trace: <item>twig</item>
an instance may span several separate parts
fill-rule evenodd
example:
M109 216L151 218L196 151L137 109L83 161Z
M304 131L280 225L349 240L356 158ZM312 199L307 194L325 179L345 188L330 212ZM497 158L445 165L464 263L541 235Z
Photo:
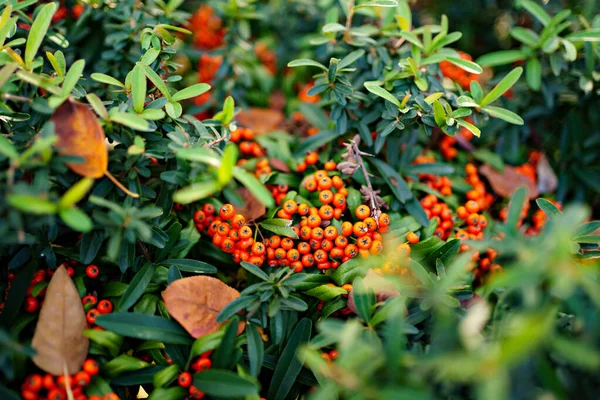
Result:
M2 97L7 100L19 101L24 102L31 102L32 100L30 98L19 96L14 95L6 93L5 92Z
M140 248L144 257L149 261L152 262L150 255L147 248L146 247L141 241L138 241L138 245Z
M351 40L350 27L351 29L352 20L354 12L354 5L355 1L353 0L349 0L348 3L348 12L345 26L344 39L345 42L350 42Z

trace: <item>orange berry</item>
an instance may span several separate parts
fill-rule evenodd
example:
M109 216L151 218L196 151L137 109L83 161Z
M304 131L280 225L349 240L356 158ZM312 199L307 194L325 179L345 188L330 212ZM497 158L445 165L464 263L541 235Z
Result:
M336 168L336 163L332 161L326 161L324 165L325 170L330 171L334 171Z
M302 254L309 254L311 249L309 243L305 242L300 242L299 244L298 242L297 248L301 255Z
M303 172L306 171L307 166L306 162L302 161L304 162L299 163L297 167L297 171L299 172Z
M391 222L391 220L388 214L382 212L378 219L379 225L381 227L388 227Z
M236 214L233 218L231 222L233 228L238 228L238 229L245 225L246 221L244 216L240 214Z
M294 247L294 243L292 239L287 237L281 239L281 247L285 250L289 250L293 248Z
M383 250L383 243L379 240L373 240L371 245L370 250L371 254L378 254L382 252Z
M467 212L472 213L477 213L479 210L479 206L476 201L470 200L465 204L465 208Z
M353 225L352 223L348 221L344 221L342 224L342 235L348 237L346 236L350 236L353 232Z
M377 224L374 218L370 217L368 217L363 221L367 227L368 231L371 232L375 231L377 228Z
M460 219L465 219L468 217L469 213L464 206L459 206L456 211L457 211L457 214Z
M248 226L244 226L238 230L240 239L244 239L251 238L253 234L252 228L251 228Z
M355 236L360 237L361 237L367 234L368 230L368 229L364 223L365 222L360 221L358 222L356 222L353 226L353 230L352 230Z
M344 253L345 255L351 258L353 258L357 256L358 254L358 248L357 246L353 244L350 244L345 248Z
M314 263L314 257L310 254L305 254L302 258L301 262L304 267L309 267L313 265Z
M307 222L309 227L314 228L319 227L322 221L321 217L318 215L310 215L308 218L308 222Z
M372 239L368 236L363 236L358 239L356 243L357 243L358 248L362 250L363 249L368 249L370 248L372 243Z
M233 205L229 204L225 204L220 208L219 213L220 217L224 220L228 220L232 218L234 216L235 212Z
M324 220L331 220L334 216L334 210L331 206L327 205L324 205L320 207L319 212L319 216Z
M332 185L337 189L342 189L344 185L343 181L341 177L337 175L334 175L332 178Z
M293 200L287 200L283 205L283 210L289 214L290 215L291 215L295 214L298 209L298 204Z
M371 211L368 206L367 206L363 204L363 205L358 206L355 211L355 214L358 219L363 220L370 216L371 212Z
M297 212L302 216L304 216L308 214L309 212L309 207L306 203L302 203L298 205Z
M322 204L326 205L331 203L334 199L334 197L333 193L329 190L324 190L319 193L319 200L320 200Z
M317 163L318 161L318 154L315 152L311 152L307 154L305 158L305 161L307 165L313 165Z
M304 185L307 190L311 192L316 191L317 189L317 182L314 177L310 176L311 177L306 178L304 182Z
M419 237L413 232L409 232L406 237L407 241L411 244L415 244L419 242Z
M333 211L333 218L338 220L341 219L342 215L343 212L341 208L335 208Z
M332 241L328 239L324 239L321 243L321 249L322 249L328 252L332 250L334 247L333 241Z
M323 229L319 227L315 227L312 231L311 236L311 238L318 240L322 240L324 237L324 231Z
M320 190L326 190L331 189L332 185L332 179L326 176L327 177L320 178L318 181L318 186Z
M348 244L349 243L347 237L343 236L337 236L335 239L335 243L334 241L335 246L341 249L345 248Z
M256 242L252 245L252 249L251 251L253 255L257 256L261 256L265 254L266 250L266 246L261 242Z
M338 236L338 231L336 227L331 225L327 227L326 227L324 231L324 235L326 239L331 240L333 240L337 238Z

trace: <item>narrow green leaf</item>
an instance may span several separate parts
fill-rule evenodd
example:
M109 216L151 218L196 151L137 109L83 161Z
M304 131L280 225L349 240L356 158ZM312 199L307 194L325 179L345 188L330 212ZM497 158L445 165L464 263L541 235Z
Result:
M152 279L155 269L154 264L148 263L137 272L131 281L125 293L120 300L117 306L117 310L124 312L126 311L136 303L144 293Z
M222 398L240 398L246 396L257 395L258 389L256 384L241 376L231 371L216 369L209 370L195 374L193 384L201 391L210 396Z
M471 73L477 74L481 74L484 70L479 65L471 61L470 61L455 57L446 57L446 60L464 70Z
M90 231L93 227L93 223L89 216L78 208L72 207L71 208L63 209L59 211L59 215L62 221L68 226L74 230L80 232L85 233Z
M517 82L521 75L523 71L522 67L517 67L507 74L483 99L480 104L484 106L496 100L500 97L507 91Z
M119 81L117 79L105 74L101 73L92 73L91 76L92 79L98 82L123 88L125 88L125 85Z
M30 195L20 194L9 194L7 197L7 201L9 205L23 212L37 215L54 214L58 211L58 205L42 198Z
M312 66L317 67L325 71L329 70L328 69L327 67L320 63L316 61L308 59L297 59L292 61L287 64L288 68L289 67Z
M187 99L194 97L199 96L211 89L211 86L205 83L199 83L183 89L175 93L171 98L172 101L179 101Z
M293 238L294 240L299 238L291 227L293 221L284 219L274 218L276 219L268 219L261 222L260 223L261 228L265 229L279 235Z
M515 27L511 29L510 34L513 38L533 48L536 48L540 41L540 37L535 32L530 29L525 28L521 27Z
M131 94L132 98L133 108L138 114L143 112L146 95L146 78L142 64L138 63L135 66L132 71L132 83Z
M99 316L96 320L96 324L120 335L134 338L142 340L156 340L164 343L183 344L188 345L193 342L192 337L180 326L175 322L161 317L132 313L115 312L113 313Z
M492 106L486 106L481 109L490 115L490 116L504 120L512 124L519 125L524 125L524 120L520 116L513 112L509 110L500 107Z
M143 65L144 70L146 75L155 86L167 99L167 100L171 100L171 95L166 85L160 76L151 68L147 65Z
M229 143L225 148L224 152L222 157L221 164L217 171L217 177L218 183L222 186L224 186L230 182L233 177L233 170L236 164L238 156L238 148L235 144Z
M260 183L256 177L243 169L237 166L235 166L233 170L233 176L252 193L254 197L262 203L268 208L273 207L274 205L274 200L272 196L270 191L261 183Z
M262 338L255 325L256 324L248 324L246 328L247 344L247 349L251 375L256 378L260 373L263 364L264 358L264 344Z
M59 202L59 208L68 208L73 206L86 196L89 191L94 183L94 178L83 178L78 182L71 187L64 193Z
M27 68L30 68L35 56L45 37L53 16L56 11L58 6L57 3L48 3L42 7L40 12L37 15L31 26L26 45L24 60Z
M265 272L255 265L248 262L242 261L240 264L243 268L252 274L264 281L269 281L269 277Z
M463 119L456 119L457 124L464 127L474 134L475 136L480 137L481 133L481 131L474 125Z
M538 4L532 0L521 0L520 2L522 6L545 26L549 24L551 20L551 18L547 12Z
M398 107L400 107L400 101L394 96L389 92L380 86L381 82L376 81L364 82L364 87L370 92L392 103Z
M116 112L110 116L110 120L117 123L138 131L149 132L151 130L147 121L137 114L125 112Z
M532 90L537 91L540 89L541 85L542 76L541 63L537 57L532 57L527 61L526 68L526 79L529 86Z
M519 61L525 60L527 58L527 54L521 50L507 50L505 51L501 51L489 53L482 56L477 59L475 62L481 66L487 66L491 67L504 65Z
M195 183L191 185L180 189L173 194L173 201L177 203L184 204L188 204L205 198L218 191L219 190L219 186L216 181L210 181Z
M100 99L96 94L92 93L87 93L86 98L96 113L102 118L108 121L109 117L108 111Z

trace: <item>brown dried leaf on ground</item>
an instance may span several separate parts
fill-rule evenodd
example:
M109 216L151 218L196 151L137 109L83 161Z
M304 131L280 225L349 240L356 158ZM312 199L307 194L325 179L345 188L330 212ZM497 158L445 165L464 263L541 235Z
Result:
M37 351L33 361L38 367L47 372L57 376L62 375L65 367L69 374L79 372L87 356L89 343L89 339L83 335L83 331L88 328L85 314L78 291L68 274L64 266L60 266L54 274L48 286L43 306L42 306L32 342L32 347Z
M163 293L163 299L168 311L184 328L192 337L197 338L217 331L221 325L215 320L221 310L232 301L240 296L239 292L216 278L205 276L194 276L177 280L170 284ZM244 330L245 323L241 322L238 328L238 334Z
M62 104L54 113L50 120L55 124L55 133L58 139L55 145L61 155L75 156L82 158L84 162L67 163L68 167L78 174L85 177L98 178L102 177L108 169L108 153L105 142L105 134L95 114L85 105L69 99Z
M495 169L488 164L485 164L479 168L479 172L487 178L495 193L506 198L509 198L519 186L525 185L528 190L529 198L534 199L538 197L539 192L534 181L527 176L522 174L514 167L505 164L504 170L501 172Z
M280 111L272 109L254 108L248 108L250 109L244 110L237 114L236 119L240 126L252 129L257 135L261 135L269 133L279 128L285 119L284 114Z
M261 217L266 213L266 209L265 205L258 200L252 194L249 190L244 187L237 190L237 194L243 199L244 203L242 207L236 207L236 213L244 216L247 222L253 221Z

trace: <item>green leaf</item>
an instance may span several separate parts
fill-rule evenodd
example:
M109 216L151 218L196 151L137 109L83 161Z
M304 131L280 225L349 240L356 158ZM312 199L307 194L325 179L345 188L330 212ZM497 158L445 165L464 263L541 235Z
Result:
M480 108L484 111L490 115L490 116L504 120L512 124L519 125L524 125L524 120L520 116L513 112L509 110L500 107L492 106L487 106Z
M600 28L591 28L593 29L588 29L572 33L566 36L566 40L567 39L574 42L583 41L592 42L596 42L600 41Z
M153 130L149 126L148 122L144 119L138 115L132 113L120 112L116 112L110 116L110 120L117 123L138 131L149 132Z
M435 100L433 104L434 114L434 119L438 126L443 127L446 125L446 113L443 106L442 105L439 100Z
M111 360L103 365L103 370L110 376L117 376L126 372L136 371L150 366L150 364L135 357L126 354L122 354L117 357Z
M69 96L71 92L75 87L79 80L83 72L85 65L85 60L78 60L73 63L66 75L62 85L62 96L65 98Z
M549 24L551 20L551 18L541 6L535 2L531 0L521 0L520 2L522 7L526 9L530 13L537 19L545 26Z
M371 7L397 7L399 3L395 0L373 0L363 3L359 4L353 7L354 10Z
M18 160L19 156L19 155L15 147L14 146L5 135L0 135L0 154L2 154L8 158L12 161Z
M84 212L77 208L71 207L72 208L62 209L58 212L61 219L65 224L71 228L76 231L85 233L90 231L93 227L93 223L91 219Z
M120 300L117 306L117 310L124 312L130 308L141 298L152 279L155 269L154 264L148 263L137 272L131 281L126 291Z
M264 344L261 336L257 329L255 324L248 324L246 328L247 344L247 350L250 369L250 374L256 378L260 373L264 359Z
M307 318L303 318L297 325L291 335L278 361L272 376L267 398L270 400L285 400L295 382L297 377L301 370L303 362L296 356L299 347L309 342L311 336L312 326L312 321Z
M222 398L238 398L252 395L257 393L259 389L255 383L231 371L215 369L210 370L198 373L194 375L193 385L206 394L212 396Z
M7 197L7 201L9 205L23 212L37 215L54 214L58 211L58 205L42 198L30 195L10 194Z
M457 97L457 103L459 107L479 107L479 103L470 97L465 95L464 95Z
M425 98L424 100L426 103L431 105L432 104L437 100L439 100L445 94L442 92L435 92Z
M487 149L479 149L471 153L473 157L483 163L487 163L491 165L495 169L499 171L504 171L504 162L501 156L494 152Z
M455 57L446 57L446 60L453 64L457 65L460 68L468 72L476 74L480 74L484 71L483 70L479 65L471 61L470 61Z
M102 118L108 121L109 117L109 116L108 112L106 108L99 97L96 94L92 93L87 93L86 98L96 113Z
M86 196L89 191L94 183L94 178L84 178L75 184L64 193L59 202L59 208L68 208L73 206Z
M303 293L309 296L317 298L321 300L328 301L333 299L341 295L349 293L344 289L340 287L329 285L321 285L309 290Z
M117 79L105 74L101 73L92 73L91 76L92 79L98 82L123 88L125 88L125 85L118 80Z
M154 374L152 381L155 388L160 388L168 385L172 382L178 377L179 373L179 367L174 364L164 368L160 371ZM157 390L155 389L152 391L154 392Z
M238 156L238 147L233 143L229 143L225 148L221 161L221 165L217 171L217 175L218 183L222 186L224 186L230 182L233 177L233 170L236 164Z
M349 66L359 59L364 56L365 52L364 50L360 49L361 50L356 50L350 53L340 60L340 61L337 66L338 70L340 70Z
M255 265L251 263L243 261L240 264L243 268L252 274L264 281L269 281L269 277L265 272Z
M412 193L405 180L390 166L386 163L378 159L372 158L368 158L370 163L374 164L379 171L382 177L386 182L392 191L394 195L402 204L412 197Z
M479 105L484 106L496 100L500 97L507 91L517 82L521 75L523 71L522 67L517 67L507 74L483 99Z
M561 358L563 358L567 360L569 364L592 371L597 371L600 366L600 352L590 345L586 344L582 339L568 339L560 336L556 336L551 343L553 351L559 354Z
M526 68L526 79L529 86L532 90L537 91L540 89L542 76L541 63L537 57L532 57L527 61Z
M509 203L508 215L506 225L510 233L515 234L517 230L517 225L520 218L522 208L523 209L525 201L526 201L528 192L526 186L519 186L512 196Z
M249 306L258 301L257 297L250 295L248 296L242 296L235 299L230 302L221 310L217 316L216 321L220 323L224 322L231 318L240 311L245 309Z
M113 358L119 354L120 348L123 342L123 337L112 332L105 330L87 329L83 332L83 336L87 337L93 342L100 346L105 348Z
M166 102L165 109L166 113L172 118L175 119L179 118L182 114L183 109L182 108L181 104L178 102L171 101L167 103Z
M558 215L562 214L562 213L553 203L548 200L541 198L537 198L536 202L539 208L550 218L552 218Z
M540 38L535 32L530 29L525 28L521 27L515 27L511 29L510 34L513 38L533 48L535 48L539 44Z
M259 223L260 227L276 234L282 236L290 237L294 239L298 239L298 237L294 231L291 227L293 220L280 219L276 218L274 219L268 219L263 221Z
M494 67L509 64L517 61L521 61L527 59L527 55L524 51L520 50L504 50L506 51L501 51L489 53L482 56L477 59L476 63L482 66Z
M186 397L189 391L186 388L174 386L176 387L162 388L157 388L151 391L149 395L148 400L179 400ZM159 375L165 370L172 367L177 367L173 365L163 369L163 371L159 371L154 375Z
M375 295L372 289L366 287L364 283L363 278L359 277L354 280L352 284L352 295L357 313L364 321L368 323L372 316L373 308L376 302Z
M243 169L237 166L233 167L233 176L252 193L253 196L268 208L275 206L273 197L268 189L261 183L260 183L256 177Z
M483 93L482 89L480 85L476 80L472 80L470 83L470 90L472 95L475 102L480 102L483 98Z
M48 3L42 7L40 12L37 15L31 26L27 40L24 58L25 64L27 68L31 68L35 56L45 37L53 16L57 9L57 3Z
M380 86L381 82L375 81L364 82L364 87L370 92L378 96L383 98L388 101L400 108L401 104L399 100L396 98L389 92Z
M206 182L195 183L189 186L180 189L173 194L173 201L177 203L183 204L187 204L198 201L207 197L219 190L219 186L216 181L204 181Z
M187 99L194 97L199 96L211 89L211 86L205 83L199 83L183 89L179 91L172 95L171 100L174 101L179 101Z
M335 23L329 23L325 24L322 28L322 32L325 33L335 33L344 31L346 29L344 25L337 23L333 22Z
M213 118L214 119L222 122L223 125L226 125L230 123L234 116L235 106L234 100L232 96L228 96L224 101L223 110L215 115Z
M399 32L399 36L403 37L407 41L421 49L425 48L424 47L423 44L417 36L411 32L406 30Z
M155 86L163 95L167 100L171 100L171 95L166 85L160 76L155 72L148 65L144 65L143 67L146 75Z
M133 108L138 114L144 110L144 106L146 95L146 78L143 67L140 63L135 65L132 71L132 81L131 94L132 98Z
M156 340L166 343L180 344L189 345L194 341L183 328L173 321L161 317L132 313L116 312L114 313L98 316L96 320L96 324L120 335L142 340Z
M288 68L289 67L312 66L317 67L325 71L329 71L327 70L329 69L322 64L316 61L308 59L297 59L292 61L287 64Z
M201 261L190 259L168 259L160 262L159 264L166 266L172 266L176 267L181 271L189 272L199 274L217 274L217 268L207 263Z

